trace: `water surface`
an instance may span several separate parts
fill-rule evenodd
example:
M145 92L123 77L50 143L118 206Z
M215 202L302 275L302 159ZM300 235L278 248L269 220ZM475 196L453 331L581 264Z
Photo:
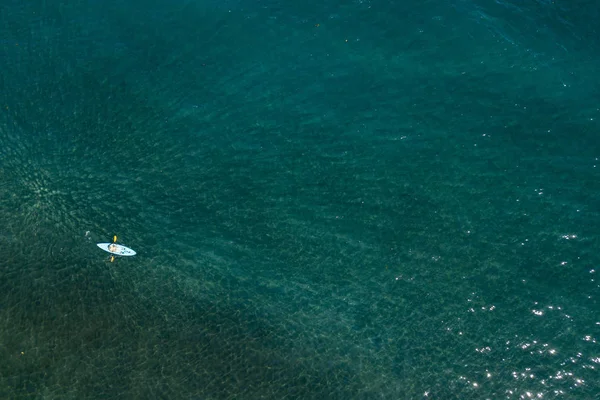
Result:
M236 399L594 398L598 392L600 322L598 311L600 164L598 6L590 2L390 1L313 2L181 1L127 2L4 1L0 7L0 369L0 398L97 399L127 398ZM111 261L96 245L115 236L139 255Z

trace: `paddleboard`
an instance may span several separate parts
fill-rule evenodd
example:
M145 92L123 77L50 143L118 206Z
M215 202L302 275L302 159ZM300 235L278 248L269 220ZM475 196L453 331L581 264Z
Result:
M103 250L108 252L112 254L123 256L132 256L136 255L136 252L130 248L127 247L119 244L113 243L98 243L97 246Z

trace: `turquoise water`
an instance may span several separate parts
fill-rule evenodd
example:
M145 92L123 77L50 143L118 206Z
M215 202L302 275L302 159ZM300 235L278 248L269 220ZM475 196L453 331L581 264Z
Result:
M599 6L591 2L535 1L419 1L279 2L155 0L151 2L4 0L0 10L0 398L15 399L455 399L599 398L600 318L598 298L600 198L600 63ZM96 245L115 236L139 255L111 261Z

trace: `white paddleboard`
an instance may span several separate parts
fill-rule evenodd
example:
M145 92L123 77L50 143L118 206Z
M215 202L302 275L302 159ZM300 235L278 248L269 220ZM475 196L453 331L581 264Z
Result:
M105 251L106 251L112 254L123 256L132 256L137 255L135 251L125 246L119 244L113 243L98 243L97 246Z

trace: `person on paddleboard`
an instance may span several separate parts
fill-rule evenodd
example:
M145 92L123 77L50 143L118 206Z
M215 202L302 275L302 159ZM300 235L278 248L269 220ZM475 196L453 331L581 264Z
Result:
M97 243L97 246L103 250L118 256L133 256L137 253L132 249L122 245L116 243L118 237L115 235L112 243ZM112 262L116 259L112 254L110 260Z

